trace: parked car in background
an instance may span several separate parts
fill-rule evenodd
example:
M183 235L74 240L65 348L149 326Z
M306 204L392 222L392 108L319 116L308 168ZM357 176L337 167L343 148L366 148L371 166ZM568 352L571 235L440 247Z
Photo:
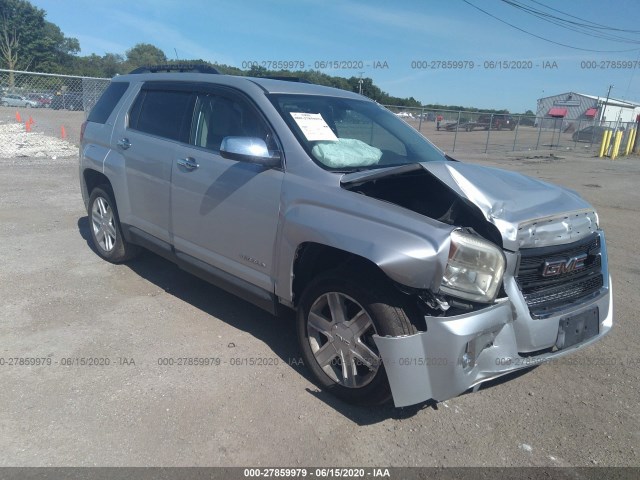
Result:
M602 138L604 131L613 131L613 128L604 126L589 126L573 133L572 138L574 142L585 142L592 143L599 142Z
M460 122L451 122L444 125L445 130L450 131L457 131L457 130L470 132L477 129L490 130L500 130L505 129L514 130L517 122L509 114L485 114L478 117L477 121L473 121L465 118L460 118Z
M51 101L50 108L57 110L63 109L79 111L83 110L83 98L82 94L78 93L66 93L64 94L56 95Z
M489 125L492 130L498 130L505 129L514 130L517 122L508 114L494 114L492 115L488 114L486 115L481 115L478 119L478 124L484 126L485 129L489 129Z
M35 93L27 94L27 98L32 101L36 103L36 107L39 108L47 108L50 106L51 102L51 98L42 94Z
M0 103L2 106L19 107L24 107L28 108L37 107L38 103L23 96L15 94L4 94L0 99Z

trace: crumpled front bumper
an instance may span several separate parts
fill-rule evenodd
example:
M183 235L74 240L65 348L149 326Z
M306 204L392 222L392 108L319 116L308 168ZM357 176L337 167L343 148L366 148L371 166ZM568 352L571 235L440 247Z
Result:
M395 405L399 407L411 405L431 399L443 401L456 396L481 383L517 370L534 366L570 354L599 340L611 330L613 315L611 280L609 276L608 286L605 293L573 310L542 320L527 320L531 322L544 322L545 330L554 329L557 337L560 321L598 308L598 334L567 348L548 353L521 356L518 349L517 334L514 324L514 307L508 298L485 309L467 314L449 317L426 317L427 331L400 337L382 337L375 334L374 338L387 373Z

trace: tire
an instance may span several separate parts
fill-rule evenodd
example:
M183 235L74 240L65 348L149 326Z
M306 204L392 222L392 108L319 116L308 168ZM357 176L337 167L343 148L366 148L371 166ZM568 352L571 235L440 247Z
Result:
M102 258L112 263L122 263L135 257L139 252L139 247L126 241L123 235L112 190L109 185L100 185L92 190L89 200L88 210L90 234L94 248Z
M404 302L404 297L386 282L373 282L369 280L359 280L343 271L334 271L324 275L311 282L302 295L297 314L297 333L303 359L320 386L346 402L363 405L379 405L391 400L391 393L385 370L372 337L374 333L393 336L413 334L418 331L415 325L419 324L417 313L413 317L416 321L412 321L407 313L411 310ZM346 358L352 368L347 368Z

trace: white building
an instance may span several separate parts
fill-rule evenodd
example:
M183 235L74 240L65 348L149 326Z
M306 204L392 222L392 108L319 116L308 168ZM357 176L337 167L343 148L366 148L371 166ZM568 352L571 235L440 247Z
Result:
M570 92L541 98L537 100L537 117L543 119L543 126L552 126L562 119L562 123L579 123L583 124L592 123L620 123L635 122L640 112L640 104L623 100Z

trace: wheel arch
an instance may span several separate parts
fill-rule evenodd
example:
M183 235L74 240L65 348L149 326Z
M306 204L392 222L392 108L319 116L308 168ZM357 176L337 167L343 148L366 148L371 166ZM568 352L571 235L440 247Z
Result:
M293 278L292 282L293 304L297 305L306 286L315 278L326 272L343 268L348 269L351 273L364 278L373 279L383 282L393 283L380 267L372 261L355 253L319 243L313 242L306 242L298 246L293 266Z
M100 185L106 184L112 188L111 182L108 177L101 172L90 168L88 168L83 171L84 182L89 196L94 188Z

